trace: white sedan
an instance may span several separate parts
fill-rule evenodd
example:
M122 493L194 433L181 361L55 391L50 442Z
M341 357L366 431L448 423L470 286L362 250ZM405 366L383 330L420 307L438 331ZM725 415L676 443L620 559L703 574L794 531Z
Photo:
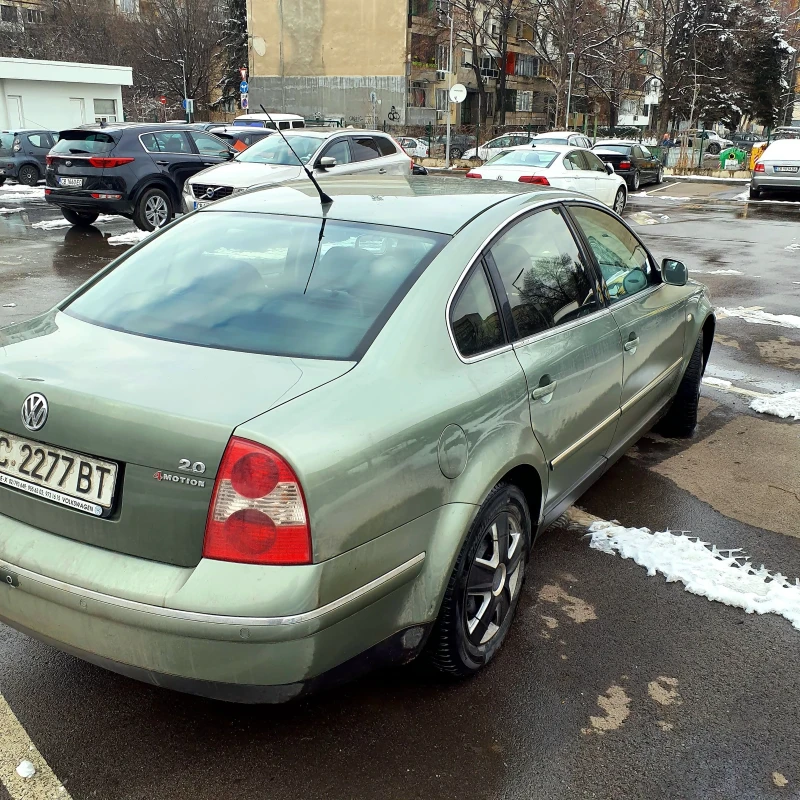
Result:
M523 131L518 131L505 134L489 141L477 148L472 148L465 151L462 157L464 159L469 159L478 158L485 161L490 159L503 150L523 145L529 142L534 138L534 134Z
M427 158L429 155L429 148L425 140L407 136L401 136L397 140L407 155L413 158Z
M511 181L557 187L582 192L603 202L619 214L624 210L627 198L627 188L624 179L617 175L592 152L584 148L549 144L538 146L533 144L504 150L482 166L467 173L466 178Z

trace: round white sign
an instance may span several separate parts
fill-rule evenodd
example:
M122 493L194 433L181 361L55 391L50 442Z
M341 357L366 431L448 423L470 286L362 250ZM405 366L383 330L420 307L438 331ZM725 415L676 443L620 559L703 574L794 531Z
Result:
M462 84L456 84L451 87L449 94L450 100L455 103L462 103L467 96L467 88Z

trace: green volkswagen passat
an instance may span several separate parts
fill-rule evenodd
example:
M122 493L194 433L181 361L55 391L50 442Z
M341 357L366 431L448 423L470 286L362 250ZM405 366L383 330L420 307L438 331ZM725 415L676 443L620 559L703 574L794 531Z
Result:
M424 652L437 668L457 676L472 675L496 654L512 622L534 539L648 428L659 422L670 435L690 434L695 426L700 378L711 347L715 320L705 287L688 280L684 264L667 260L660 265L619 217L582 195L562 191L444 179L359 178L328 182L333 202L323 206L309 182L234 196L181 219L128 251L51 312L0 331L0 620L97 665L156 684L228 700L280 701L383 660L406 661Z

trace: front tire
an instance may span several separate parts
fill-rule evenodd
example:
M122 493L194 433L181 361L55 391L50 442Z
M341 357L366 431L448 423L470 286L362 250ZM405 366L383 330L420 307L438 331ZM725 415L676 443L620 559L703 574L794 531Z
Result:
M18 181L22 184L28 186L36 186L40 178L40 174L38 168L30 164L26 164L19 169L18 176Z
M61 212L64 218L74 226L86 227L91 225L95 222L99 215L99 212L84 212L62 207Z
M614 202L613 207L614 212L621 216L625 208L626 202L626 193L624 188L620 187L617 192L615 198Z
M0 186L2 186L5 182L6 178L4 177L0 177Z
M451 147L450 152L450 156L451 160L457 160L462 158L463 152L462 150L456 147Z
M144 191L136 205L132 219L135 225L141 230L151 232L167 224L172 220L174 213L172 201L166 192L158 188L153 187Z
M426 647L429 658L438 670L456 677L467 677L477 672L489 662L501 646L510 627L521 593L532 534L531 519L525 497L515 485L500 483L488 496L472 525L457 559L444 596L437 620Z
M691 436L696 427L704 357L703 332L701 331L688 365L669 410L658 426L658 432L667 437L674 438L682 438Z
M663 183L664 175L664 170L661 166L658 170L656 178L656 184L660 184Z

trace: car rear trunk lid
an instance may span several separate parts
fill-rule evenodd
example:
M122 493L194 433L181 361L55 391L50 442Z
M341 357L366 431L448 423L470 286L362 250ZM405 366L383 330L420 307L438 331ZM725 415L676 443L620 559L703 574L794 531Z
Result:
M53 188L87 190L106 188L103 180L105 167L94 164L92 159L108 157L116 148L118 140L111 132L84 130L63 131L58 141L47 157L47 186Z
M55 311L36 320L0 331L0 431L119 465L114 501L109 514L102 518L0 484L0 512L41 529L112 550L184 566L195 566L201 556L206 517L215 474L228 441L235 427L275 406L338 377L352 368L352 362L307 360L228 351L157 340L106 329ZM31 393L44 394L49 406L47 423L34 433L22 425L21 408Z

